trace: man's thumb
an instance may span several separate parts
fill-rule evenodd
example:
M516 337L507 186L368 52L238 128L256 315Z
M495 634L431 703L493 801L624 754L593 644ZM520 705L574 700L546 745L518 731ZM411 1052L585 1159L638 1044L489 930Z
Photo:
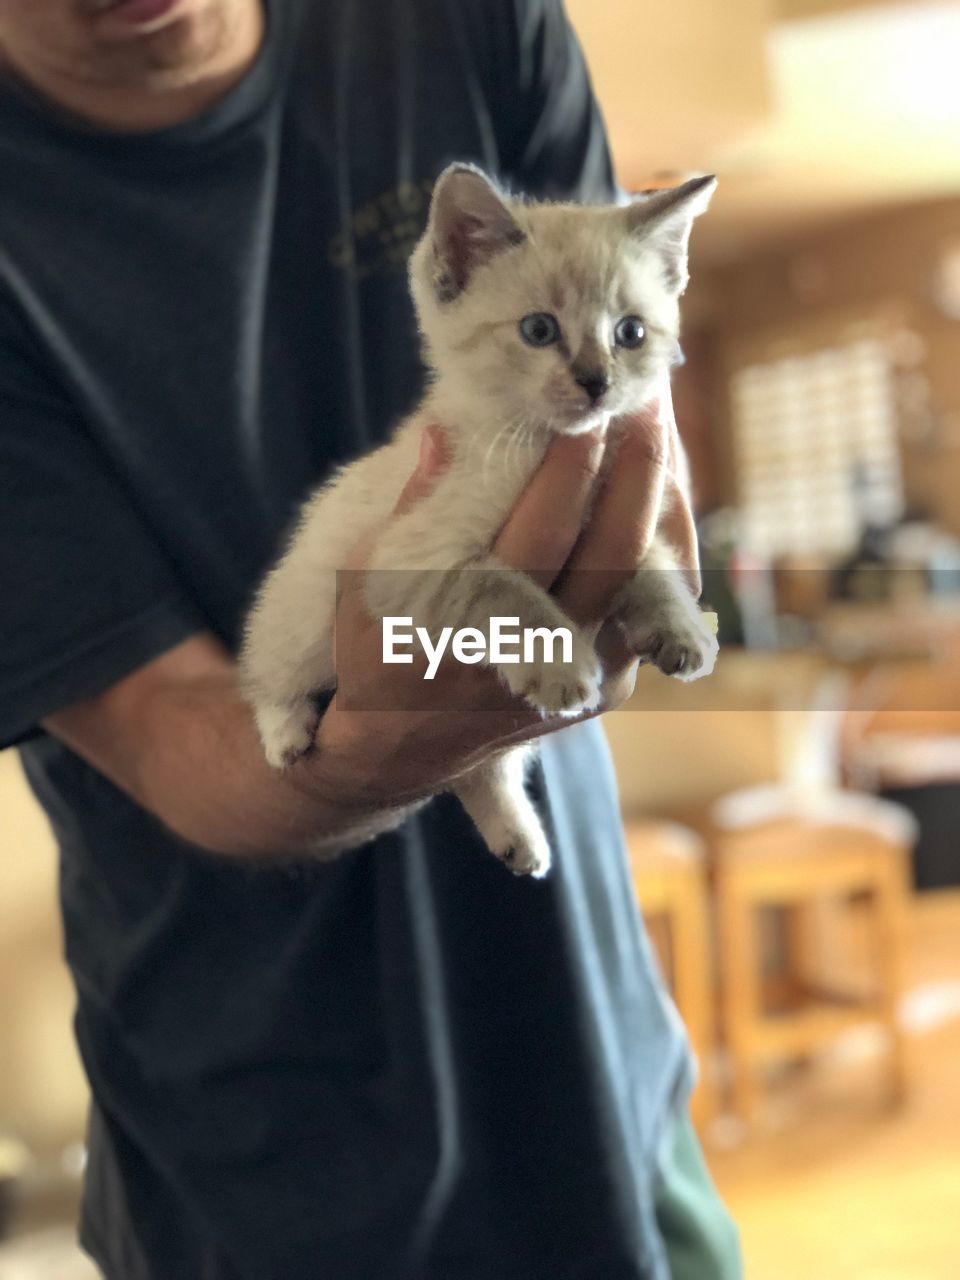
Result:
M446 440L443 428L437 424L429 424L424 430L421 437L420 450L417 467L407 481L398 499L394 509L394 515L403 514L432 491L438 479L448 465L449 460Z

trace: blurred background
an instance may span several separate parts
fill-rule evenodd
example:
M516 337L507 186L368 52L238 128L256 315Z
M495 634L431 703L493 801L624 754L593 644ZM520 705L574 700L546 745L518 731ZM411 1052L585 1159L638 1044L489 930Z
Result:
M637 892L663 967L701 1059L695 1112L713 1172L742 1228L749 1280L951 1280L958 1274L956 1213L960 1171L960 269L960 4L809 0L567 0L604 106L622 184L633 190L676 183L693 172L717 172L721 184L711 212L696 226L676 408L690 460L710 605L718 612L723 649L716 674L690 688L644 672L629 708L608 717ZM70 1034L72 996L60 956L53 843L11 753L0 754L0 1230L0 1280L78 1280L91 1274L67 1244L82 1159L85 1092Z

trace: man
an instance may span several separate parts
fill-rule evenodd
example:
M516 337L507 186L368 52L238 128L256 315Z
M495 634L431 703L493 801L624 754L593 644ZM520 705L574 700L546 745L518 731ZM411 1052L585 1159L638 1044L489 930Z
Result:
M93 1094L81 1240L111 1280L607 1280L736 1274L735 1248L683 1118L688 1072L685 1043L653 977L624 872L614 791L596 722L547 738L535 786L549 824L558 866L543 884L512 879L487 853L453 800L436 799L400 831L324 865L302 857L317 833L342 839L373 810L433 790L505 741L549 730L471 667L448 676L443 716L354 713L331 702L314 750L285 777L267 769L236 687L233 656L246 603L306 491L333 465L378 441L415 395L420 374L402 264L423 223L431 181L450 158L471 159L532 194L609 198L613 189L603 132L579 53L556 0L408 0L0 0L0 164L0 472L3 476L0 665L3 740L14 741L60 841L66 950L78 993L76 1033ZM626 566L652 532L671 454L654 416L633 423L585 537L577 534L602 445L591 438L558 442L502 532L498 553L553 584L564 566ZM340 655L389 692L372 625L348 590L337 622ZM600 622L606 600L597 574L565 575L564 607ZM415 502L443 466L443 425L430 432L402 502ZM609 703L629 687L630 668L611 645Z

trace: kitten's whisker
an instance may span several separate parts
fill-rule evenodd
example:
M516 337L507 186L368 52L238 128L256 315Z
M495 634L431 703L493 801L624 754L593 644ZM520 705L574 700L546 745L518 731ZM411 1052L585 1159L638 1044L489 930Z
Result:
M511 462L511 467L520 461L520 455L523 448L526 443L528 431L527 425L522 421L517 423L511 437L510 446L512 453L508 453L508 458Z
M491 461L491 456L502 438L511 428L512 424L508 422L495 433L487 448L481 468L481 476L485 478Z
M522 419L518 419L510 425L510 434L504 454L504 471L507 472L512 469L514 461L514 455L516 455L516 461L519 461L519 454L528 429L526 424Z
M501 460L503 474L509 473L512 452L516 441L516 434L518 427L518 423L511 423L508 430L507 437Z

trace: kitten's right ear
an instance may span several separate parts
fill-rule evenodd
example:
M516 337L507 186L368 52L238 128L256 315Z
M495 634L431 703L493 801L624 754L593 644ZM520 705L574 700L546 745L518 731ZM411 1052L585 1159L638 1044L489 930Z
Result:
M438 300L442 302L452 301L466 288L476 269L501 252L522 242L525 236L494 186L480 170L468 165L458 164L448 168L438 178L433 192L428 229L432 259L432 277Z

